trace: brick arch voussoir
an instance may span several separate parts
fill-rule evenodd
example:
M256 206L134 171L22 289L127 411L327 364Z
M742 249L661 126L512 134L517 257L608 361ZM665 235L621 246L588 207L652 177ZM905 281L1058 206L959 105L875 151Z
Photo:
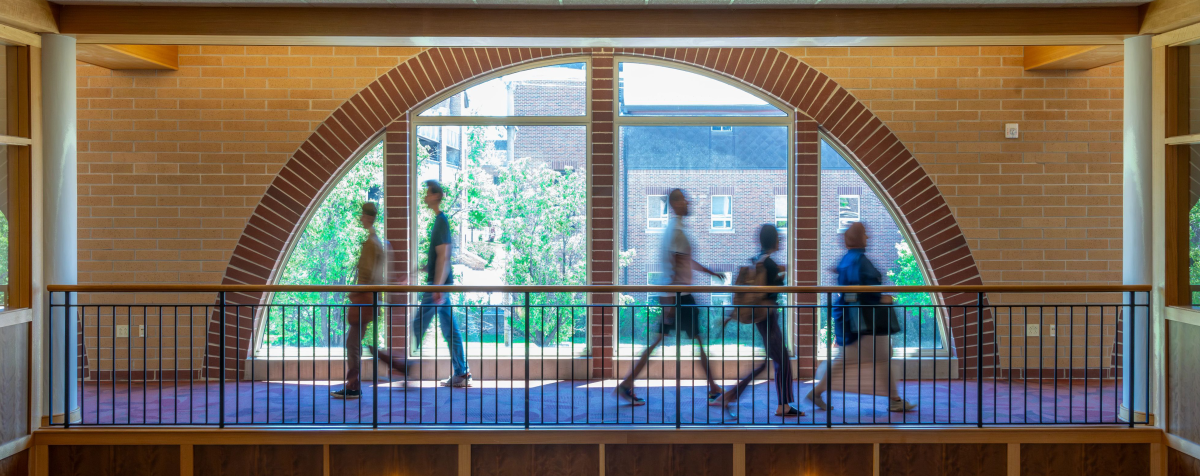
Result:
M286 257L287 245L299 234L303 218L365 143L412 109L465 82L526 63L563 56L603 53L652 58L699 68L747 86L786 105L821 125L828 135L849 151L869 180L875 183L914 240L914 252L926 265L932 284L982 284L981 276L963 234L936 185L896 135L860 101L830 77L776 48L638 48L616 49L569 48L431 48L403 62L375 80L333 111L297 150L265 192L233 252L222 282L226 284L269 284L278 273ZM244 336L253 334L255 313L227 311L226 329ZM961 337L972 315L950 318L957 355L966 356ZM266 296L261 293L246 293L230 297L245 306L261 305ZM976 295L956 294L943 296L945 304L967 306L976 303ZM221 330L215 315L210 324L210 334ZM985 314L984 334L995 327ZM252 349L244 349L239 358L248 357Z

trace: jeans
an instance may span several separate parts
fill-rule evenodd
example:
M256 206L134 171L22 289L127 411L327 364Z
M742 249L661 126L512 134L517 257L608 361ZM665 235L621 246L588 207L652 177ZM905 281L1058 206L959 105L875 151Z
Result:
M418 351L435 313L438 318L439 326L449 348L453 372L454 376L460 376L469 372L462 335L460 331L455 324L452 313L451 300L448 294L444 294L445 302L441 305L435 305L431 294L422 294L422 303L417 316L413 321L413 348Z

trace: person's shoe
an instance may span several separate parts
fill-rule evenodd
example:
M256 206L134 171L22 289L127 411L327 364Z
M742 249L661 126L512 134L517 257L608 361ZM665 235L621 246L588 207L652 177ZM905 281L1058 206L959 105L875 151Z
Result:
M724 403L724 397L723 399L724 391L710 391L707 396L707 401L710 406L720 405Z
M828 411L831 407L821 398L821 394L817 392L815 388L807 394L805 398L810 401L813 402L814 406L824 411Z
M910 403L908 401L901 399L892 399L889 404L889 412L908 412L916 408L918 405Z
M777 409L775 413L776 416L780 416L786 418L805 416L806 414L790 404L780 405Z
M633 406L641 406L646 404L645 400L635 395L632 388L622 386L618 385L614 391L614 395L628 402Z
M441 381L441 385L456 388L461 388L470 387L471 385L472 376L470 372L461 375L453 376L445 380Z
M353 390L341 389L343 390L334 391L330 392L331 397L338 399L360 399L362 394L360 390Z

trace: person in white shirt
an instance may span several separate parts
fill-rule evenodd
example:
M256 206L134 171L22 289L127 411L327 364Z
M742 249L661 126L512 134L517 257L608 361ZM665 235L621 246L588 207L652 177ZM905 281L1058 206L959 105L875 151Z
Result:
M346 311L347 329L345 341L346 351L346 382L343 389L331 392L332 397L340 399L353 399L361 397L361 382L362 338L368 324L375 322L377 311L374 300L374 292L354 292L349 294L351 305ZM362 203L361 223L368 235L362 244L357 265L356 285L385 285L388 266L387 252L383 242L377 234L374 226L377 213L377 206L371 202ZM403 373L405 363L403 359L397 360L390 357L386 351L381 351L368 344L372 353L387 361Z
M615 389L615 394L635 406L645 405L645 401L634 393L634 380L646 366L652 352L664 341L666 334L673 330L686 333L690 339L700 340L699 310L691 293L680 293L679 298L679 316L675 315L675 293L660 293L658 299L663 315L661 326L654 335L649 345L644 349L630 372ZM722 274L715 272L693 260L691 244L683 229L682 218L689 215L689 202L681 189L675 188L669 194L669 204L673 214L664 233L661 260L667 275L665 285L692 285L693 271L700 271L715 277L724 278ZM708 399L710 403L721 397L722 389L713 379L708 357L702 344L699 348L700 364L706 375L709 390Z

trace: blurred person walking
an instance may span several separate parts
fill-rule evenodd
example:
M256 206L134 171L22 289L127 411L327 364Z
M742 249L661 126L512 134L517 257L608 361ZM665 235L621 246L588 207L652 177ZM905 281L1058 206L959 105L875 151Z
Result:
M792 386L793 377L780 320L778 301L778 293L767 293L763 298L763 305L768 306L766 317L758 320L753 324L763 340L767 359L763 361L741 379L732 390L725 393L722 397L710 402L710 405L725 405L734 416L736 415L732 408L745 388L753 382L754 377L762 372L769 363L773 364L775 387L778 403L775 415L787 418L803 416L806 414L793 406L794 398ZM765 273L765 286L784 286L786 266L776 263L770 256L780 250L780 239L778 230L774 224L763 224L759 232L760 254L749 260L755 267L761 262ZM722 327L731 320L739 317L737 308L724 321ZM761 309L751 309L750 312L761 312Z
M861 323L877 312L892 312L890 308L876 306L893 304L892 296L885 296L880 293L840 293L832 309L832 322L835 342L841 351L837 357L822 366L819 380L805 398L819 408L827 411L831 408L822 397L823 392L835 390L851 393L889 396L889 412L908 412L917 406L906 401L899 394L896 375L891 371L892 348L891 335L895 330L873 331ZM843 235L847 252L837 266L837 286L876 286L882 284L883 276L865 254L868 237L865 226L860 222L854 222Z
M663 343L666 334L673 331L686 333L691 340L700 341L700 314L694 297L688 292L679 294L679 316L675 315L677 293L665 292L659 294L658 301L662 310L662 323L627 375L614 390L615 395L635 406L645 405L645 400L634 394L634 381L646 366L653 350ZM673 214L664 232L661 255L661 260L667 275L667 285L680 286L692 285L694 270L724 279L723 275L715 272L695 261L692 254L692 246L684 230L682 219L690 214L689 202L681 189L675 188L668 194L669 204ZM709 392L707 396L710 403L721 397L722 389L713 379L708 356L701 341L698 347L700 364L706 375Z
M451 376L440 383L445 386L458 387L470 387L472 379L467 360L462 335L453 318L452 303L448 293L441 292L423 293L419 313L413 324L413 347L419 351L425 335L435 315L437 316L440 330L449 348L452 370ZM432 286L447 286L455 284L451 266L452 246L453 242L448 218L440 209L445 196L443 186L437 180L426 180L425 185L424 204L435 216L428 243L426 272L427 276L426 284Z

